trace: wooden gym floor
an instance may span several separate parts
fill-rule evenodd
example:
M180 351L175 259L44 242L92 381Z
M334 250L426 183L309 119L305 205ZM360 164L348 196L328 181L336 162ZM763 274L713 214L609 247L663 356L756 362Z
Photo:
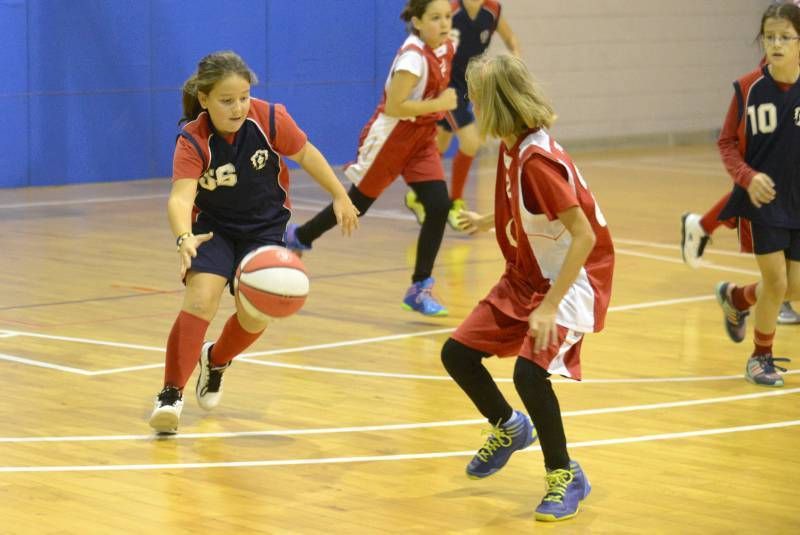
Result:
M214 413L203 413L194 402L193 379L187 390L179 436L156 440L145 423L163 374L163 344L182 300L176 259L164 212L169 180L0 191L0 369L3 378L0 411L0 514L4 533L151 533L164 527L176 533L502 533L558 529L562 533L800 533L800 455L800 377L791 371L782 389L751 386L741 377L752 340L736 346L726 338L712 288L718 280L756 281L754 260L736 253L735 233L723 228L716 233L704 267L693 271L681 263L678 247L680 213L705 210L730 187L713 146L704 146L574 154L609 222L618 252L612 307L605 332L587 337L583 351L585 382L557 384L572 456L582 463L594 487L579 516L556 527L535 523L531 514L543 493L543 463L537 447L515 454L506 469L485 481L465 478L464 464L482 443L485 424L439 363L440 345L496 280L503 266L492 234L469 238L448 230L437 265L435 291L452 312L449 318L431 319L401 310L400 301L409 282L417 225L401 205L404 186L398 181L372 208L354 239L327 234L304 259L313 279L310 298L300 314L276 323L226 374L224 401ZM468 201L481 211L491 209L495 162L489 153L480 159L467 190ZM294 172L295 221L304 221L325 203L323 194L308 178ZM800 326L778 326L776 354L800 358ZM513 359L487 363L514 406L522 407L510 381ZM217 336L234 303L227 296L208 336Z

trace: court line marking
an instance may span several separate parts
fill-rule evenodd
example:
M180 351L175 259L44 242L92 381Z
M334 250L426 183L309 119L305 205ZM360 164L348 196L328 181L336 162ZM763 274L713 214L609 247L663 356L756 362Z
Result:
M441 329L377 337L291 348L245 353L238 357L237 361L266 366L297 370L358 376L420 380L451 381L451 377L442 375L428 375L356 370L259 360L252 357L284 354L367 344L382 341L403 339L452 332L454 328ZM566 379L554 381L562 384L625 384L687 382L699 382L742 379L742 374L729 375L638 378L585 379L579 382ZM97 345L163 352L165 348L103 341L16 331L0 331L17 335ZM714 295L689 297L610 307L608 311L623 311L714 299ZM163 368L163 363L152 364L93 371L64 367L60 371L75 373L86 376L97 376L118 373ZM26 364L38 363L40 367L53 368L57 366L45 362L0 354L0 360L9 360ZM495 378L497 383L512 383L512 378ZM800 369L786 372L786 375L800 373ZM31 362L19 362L24 359Z
M474 450L461 451L364 456L275 460L207 462L203 463L183 463L104 465L50 466L0 466L0 473L17 473L96 472L152 470L173 470L225 468L286 466L353 463L366 462L384 462L459 457L470 457L475 454ZM800 425L800 420L790 420L761 424L721 428L702 429L691 431L625 437L568 443L570 449L665 440L689 438L791 427ZM540 446L534 445L518 453L540 451Z
M449 376L436 376L363 371L323 367L299 365L277 362L257 360L253 357L286 354L344 347L454 332L455 328L439 329L367 338L290 348L244 353L236 358L241 362L247 362L260 365L312 371L368 376L414 379L449 380ZM164 352L164 347L158 347L64 336L19 331L3 330L0 334L19 336L120 348L156 352ZM705 295L615 306L609 308L610 312L642 309L715 299L713 295ZM100 370L85 370L61 366L61 371L83 375L94 376L159 368L164 367L163 363ZM42 367L56 369L58 365L10 355L0 354L0 360L5 360Z
M204 439L213 438L242 438L268 436L312 435L422 429L476 425L486 424L486 419L459 420L432 422L323 428L228 432L198 433L183 433L158 437L152 434L132 435L60 436L30 437L0 437L0 443L36 443L53 442L57 443L76 442L98 442ZM664 409L723 403L771 397L776 397L800 393L800 388L786 389L722 397L613 407L567 411L562 412L562 417L573 417Z

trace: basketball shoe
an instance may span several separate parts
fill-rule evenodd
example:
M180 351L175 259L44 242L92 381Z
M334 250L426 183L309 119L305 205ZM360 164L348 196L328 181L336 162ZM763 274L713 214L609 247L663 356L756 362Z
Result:
M790 302L786 301L781 306L777 321L778 324L800 324L800 315L791 306Z
M775 364L776 361L790 362L789 358L775 358L770 354L754 355L749 358L746 365L745 376L749 382L759 385L775 387L780 387L784 385L783 378L777 373L776 369L785 372L788 370Z
M199 360L199 366L200 370L196 385L196 398L200 407L205 410L211 410L219 404L223 393L222 384L223 373L231 365L232 361L222 366L214 367L210 359L210 353L213 343L205 342L202 348Z
M459 216L462 211L467 209L466 202L462 199L453 199L451 207L448 213L448 217L447 221L451 228L457 231L462 232L461 223L459 220Z
M413 283L407 291L403 301L403 308L407 310L411 310L419 312L427 316L444 316L448 315L448 310L433 297L431 292L434 282L433 277L431 277L419 282Z
M570 469L558 469L548 471L545 477L546 485L546 493L542 501L535 511L535 520L550 522L565 520L573 517L579 512L580 502L588 496L591 490L591 486L584 472L576 461L570 461Z
M715 289L716 298L723 312L724 323L726 332L733 342L739 343L744 340L746 333L746 318L750 311L741 311L734 307L729 295L728 290L730 282L719 282Z
M302 256L302 253L312 249L311 245L304 244L297 239L296 232L299 226L300 225L289 223L286 228L283 241L285 242L286 248L294 252L298 256Z
M703 229L700 223L701 216L693 213L684 213L681 219L681 252L684 263L693 268L698 267L705 248L710 239L710 237Z
M534 427L528 416L518 411L514 411L511 418L505 424L494 426L488 430L484 430L482 434L489 434L488 439L468 464L465 470L469 478L476 479L485 478L495 473L504 467L515 451L525 449L537 439Z
M150 417L149 422L150 427L159 433L173 434L177 432L178 424L183 406L182 393L176 388L167 384L157 396L154 403L154 409Z
M413 190L408 190L405 195L404 199L404 203L407 208L413 213L417 220L418 224L423 225L425 218L425 209L423 205L419 201L416 194Z

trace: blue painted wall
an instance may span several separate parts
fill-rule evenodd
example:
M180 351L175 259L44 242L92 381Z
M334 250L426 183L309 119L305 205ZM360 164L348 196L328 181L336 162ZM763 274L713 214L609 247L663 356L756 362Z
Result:
M229 48L241 54L261 80L253 95L283 104L334 165L353 159L359 132L378 101L390 62L406 35L399 15L406 0L228 0L223 3L212 0L0 0L0 115L6 124L0 131L0 187L13 187L138 179L170 175L172 152L180 111L180 88L203 54Z

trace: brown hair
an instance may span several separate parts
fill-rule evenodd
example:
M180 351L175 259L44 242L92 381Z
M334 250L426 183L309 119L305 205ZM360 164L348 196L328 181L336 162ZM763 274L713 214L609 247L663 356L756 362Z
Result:
M790 1L783 3L775 3L769 6L763 13L759 28L759 32L756 39L758 40L763 37L763 31L766 20L771 18L788 20L793 26L798 34L800 34L800 7Z
M503 137L511 135L518 135L530 128L549 127L556 121L556 115L551 105L539 86L534 81L525 64L517 57L507 54L503 54L493 58L481 56L470 61L466 73L469 97L478 110L478 126L481 136Z
M417 30L413 26L411 22L414 17L421 19L427 9L428 5L436 0L408 0L400 16L401 20L405 21L410 32L418 34Z
M232 51L218 51L210 54L202 58L199 62L196 70L185 82L182 89L182 97L183 115L178 124L194 120L203 111L197 95L200 91L207 95L219 81L234 73L253 85L257 84L257 77L240 56Z

